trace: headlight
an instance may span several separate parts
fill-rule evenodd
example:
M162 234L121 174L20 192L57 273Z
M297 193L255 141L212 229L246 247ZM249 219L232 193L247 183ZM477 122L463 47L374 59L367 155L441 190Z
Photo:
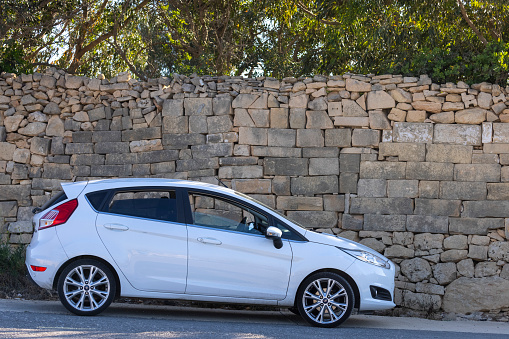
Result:
M339 249L352 256L362 261L370 264L388 269L390 268L390 265L388 260L384 259L381 257L366 251L360 250L351 250L337 247L339 248Z

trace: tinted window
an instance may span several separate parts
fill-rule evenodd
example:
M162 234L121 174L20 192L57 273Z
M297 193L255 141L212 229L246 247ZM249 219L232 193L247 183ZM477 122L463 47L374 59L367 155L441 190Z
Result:
M62 191L56 194L41 207L41 211L53 206L67 199L67 197L64 191Z
M268 227L268 221L267 217L245 206L239 205L227 200L216 197L192 193L189 196L193 221L193 225L204 226L224 230L263 235Z
M103 190L105 191L100 191L89 193L86 196L88 200L94 209L99 210L101 210L101 207L104 201L104 200L109 192L108 190Z
M152 219L175 222L179 221L178 220L176 199L176 195L175 191L144 190L142 191L121 191L117 192L107 206L103 207L103 211L115 214Z

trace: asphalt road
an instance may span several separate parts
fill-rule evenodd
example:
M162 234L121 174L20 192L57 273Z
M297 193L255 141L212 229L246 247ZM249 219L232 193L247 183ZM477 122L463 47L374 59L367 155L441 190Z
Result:
M299 338L378 338L445 338L449 339L488 338L509 338L509 323L465 321L435 321L413 318L397 318L361 315L353 316L339 328L325 329L310 327L298 317L286 311L231 311L218 309L120 304L114 304L99 316L91 317L81 317L69 314L58 302L11 300L0 300L0 338L173 338L230 338L234 339Z

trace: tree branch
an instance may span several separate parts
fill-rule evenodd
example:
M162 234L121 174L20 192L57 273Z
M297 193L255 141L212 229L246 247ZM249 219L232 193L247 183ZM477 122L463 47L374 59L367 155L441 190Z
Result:
M488 43L486 39L483 35L477 28L470 19L463 4L461 0L457 0L457 4L459 5L461 12L463 18L481 41L482 42L485 47Z
M125 53L116 42L116 38L114 42L106 41L113 47L114 47L117 52L128 66L131 72L137 76L144 81L148 81L146 76L138 71L134 65L130 62Z
M327 25L332 25L337 26L341 25L341 23L336 21L331 21L318 18L318 15L317 15L310 10L303 4L299 1L294 1L294 2L297 6L299 8L303 11L310 16L314 17L316 19L320 22Z

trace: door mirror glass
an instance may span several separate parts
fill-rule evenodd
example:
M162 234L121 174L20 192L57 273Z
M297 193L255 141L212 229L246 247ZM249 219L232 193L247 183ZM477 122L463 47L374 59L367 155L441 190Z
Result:
M283 244L281 237L282 237L282 232L279 228L272 226L271 226L267 228L266 233L266 237L273 240L274 246L277 250L278 249L282 248Z

